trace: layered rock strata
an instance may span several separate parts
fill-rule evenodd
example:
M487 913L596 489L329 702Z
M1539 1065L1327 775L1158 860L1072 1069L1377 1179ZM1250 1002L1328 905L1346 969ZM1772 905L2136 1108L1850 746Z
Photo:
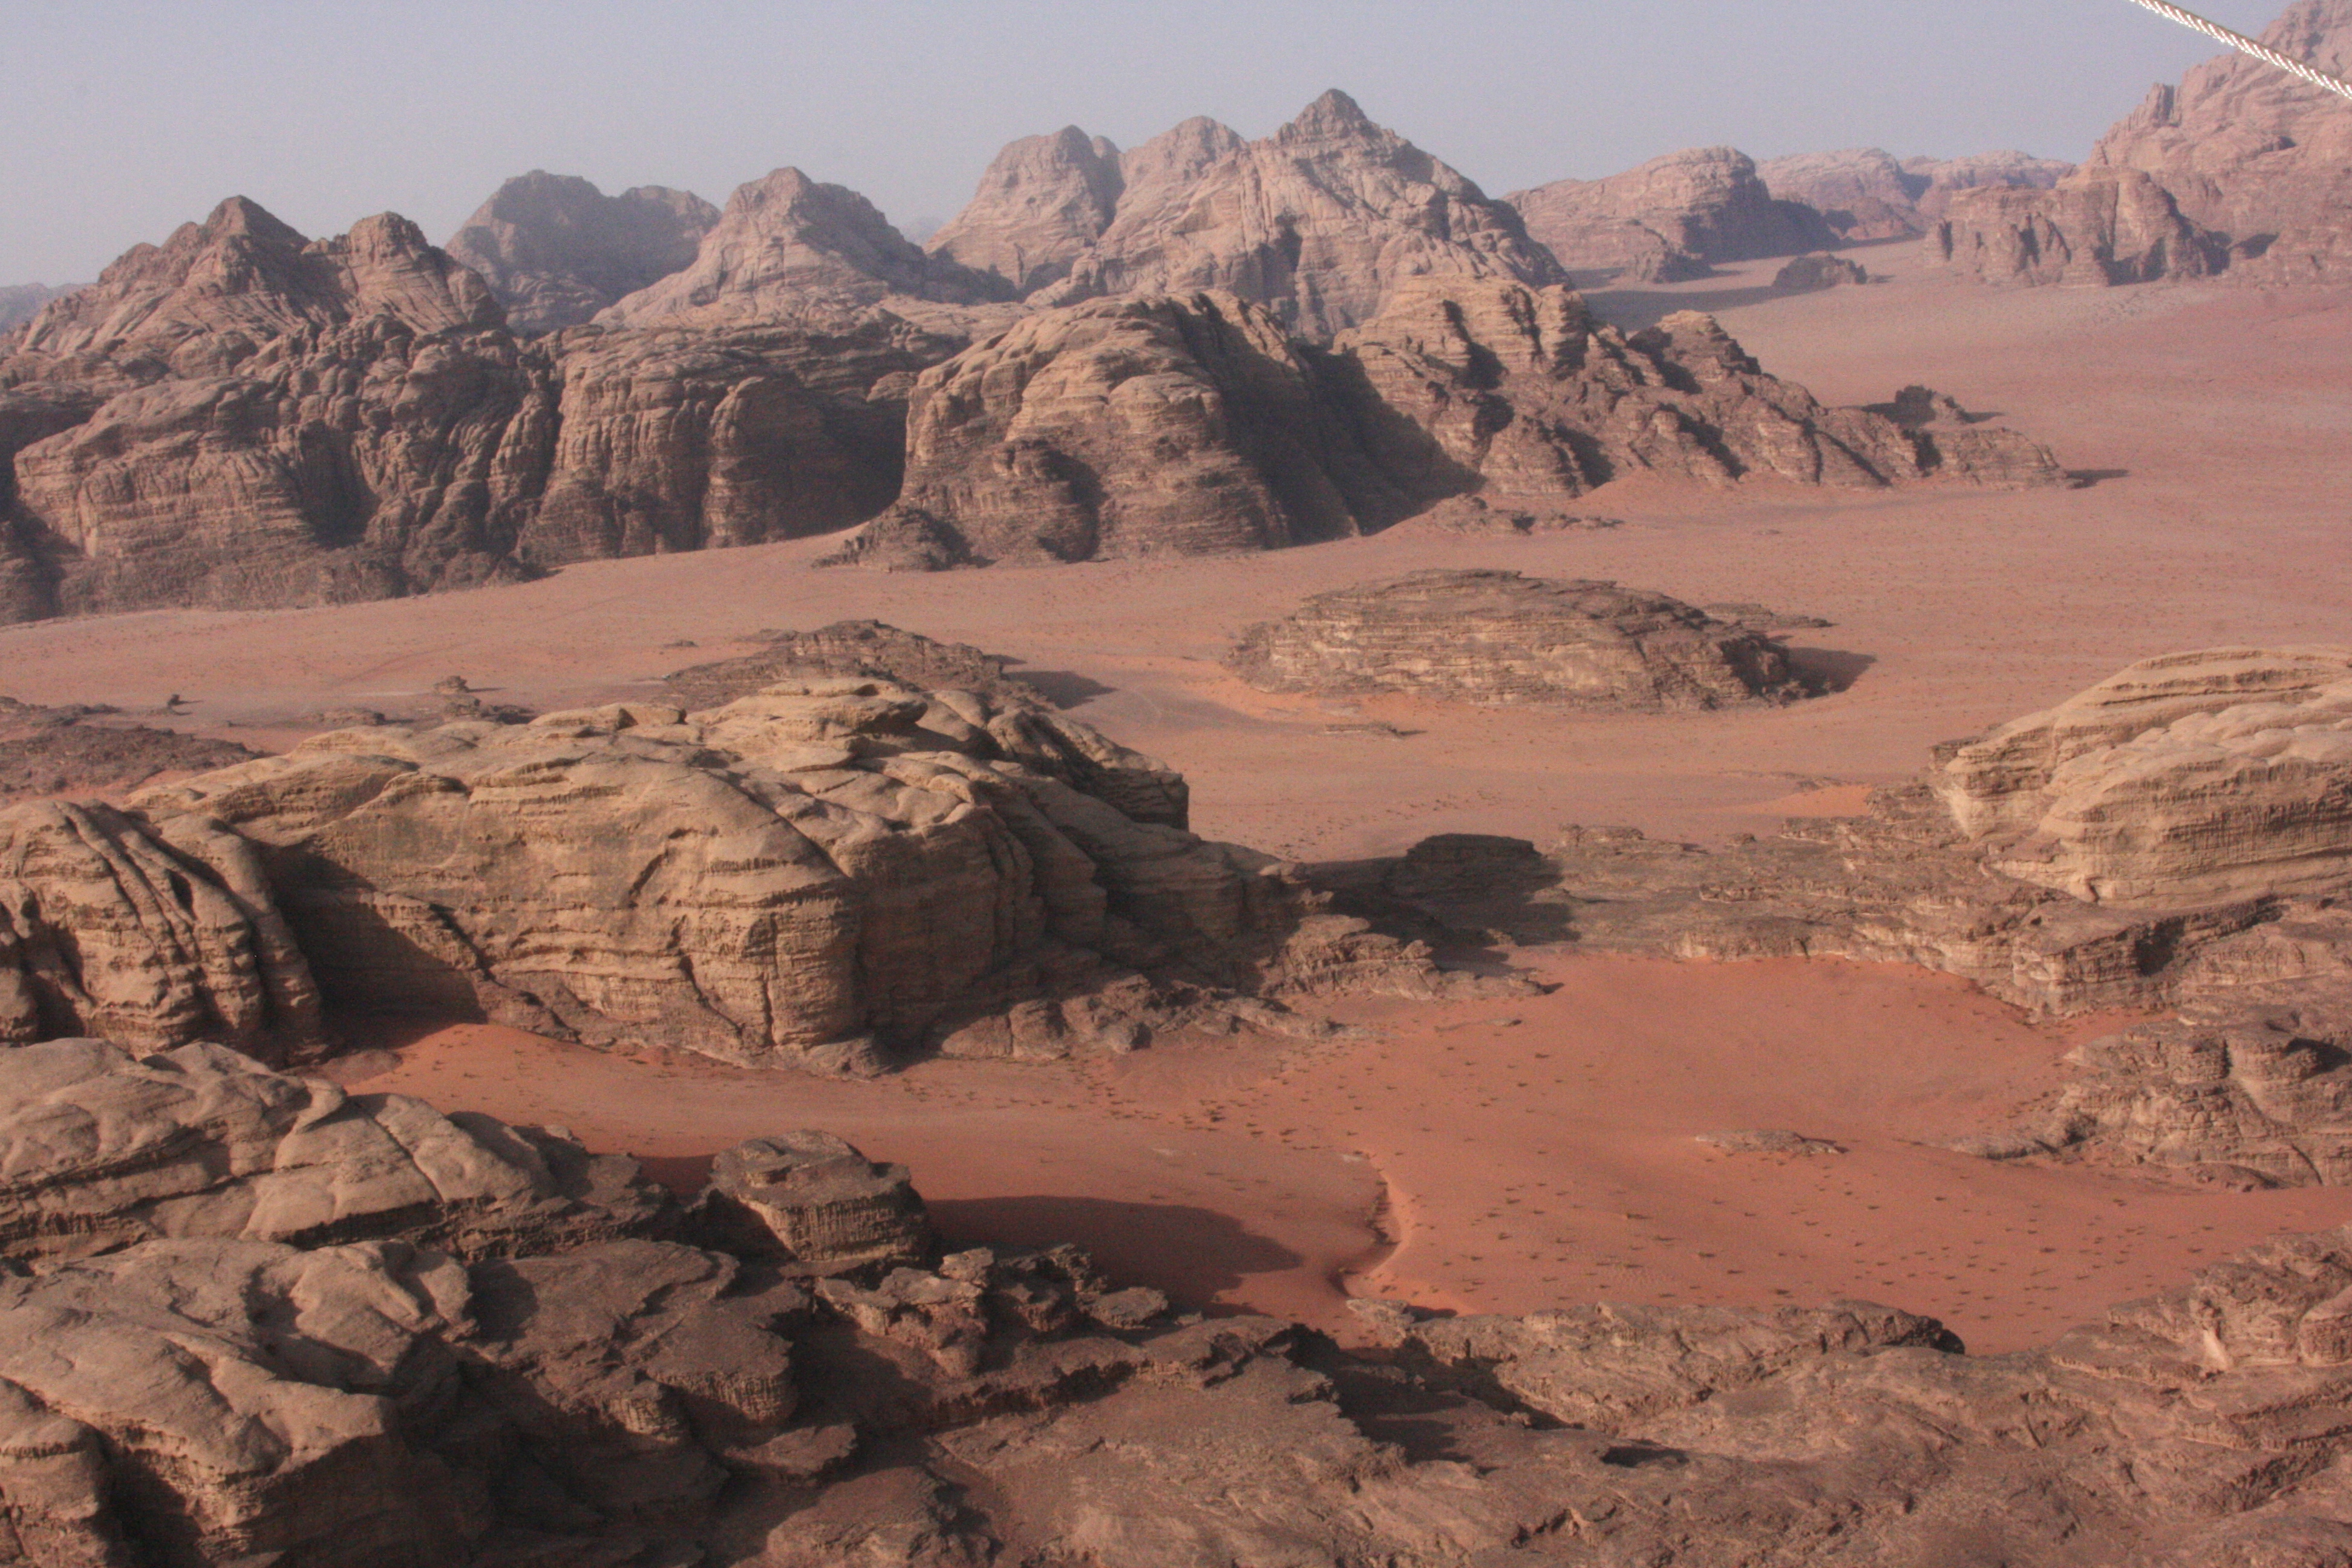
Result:
M1768 1568L1993 1559L2028 1568L2083 1563L2321 1563L2347 1542L2333 1480L2348 1440L2313 1415L2352 1398L2342 1299L2352 1287L2352 1233L2273 1241L2039 1351L1977 1361L1931 1319L1855 1301L1753 1313L1695 1308L1570 1307L1521 1318L1428 1316L1399 1302L1360 1302L1372 1357L1263 1318L1170 1319L1156 1292L1115 1289L1074 1249L877 1261L811 1282L729 1250L652 1237L530 1234L518 1249L457 1255L410 1239L249 1238L250 1211L224 1203L186 1206L175 1235L61 1254L10 1236L0 1289L0 1561L184 1567L268 1556L328 1568L400 1563L737 1561L795 1568L866 1562L954 1568L979 1563L1207 1563L1744 1562ZM125 1092L79 1077L89 1047L66 1042L0 1058L0 1102L54 1082ZM320 1093L220 1054L208 1063L232 1103ZM419 1164L468 1134L493 1154L562 1142L479 1120L421 1145ZM452 1234L476 1202L465 1187L404 1211L414 1235ZM167 1097L155 1103L152 1136L221 1125L216 1102ZM314 1125L373 1124L354 1100ZM615 1228L643 1223L623 1180ZM132 1087L184 1061L131 1066ZM314 1165L286 1183L327 1192Z
M2045 195L1994 191L1961 193L1927 240L1929 258L1988 281L2105 284L2216 275L2264 283L2340 280L2352 268L2352 105L2249 57L2229 52L2197 67L2178 85L2158 85L2137 110L2111 128L2085 165ZM2352 5L2346 0L2297 0L2262 36L2263 43L2326 71L2352 70Z
M929 241L932 254L989 268L1043 305L1066 305L1107 295L1225 291L1265 309L1284 331L1320 337L1370 318L1401 279L1432 274L1508 279L1538 286L1565 280L1551 255L1529 239L1516 213L1443 163L1370 120L1350 98L1332 90L1269 138L1249 142L1213 121L1192 120L1125 154L1074 129L1008 146L985 176L972 205Z
M1103 301L1038 313L922 375L911 396L907 479L898 503L849 544L842 560L919 568L1267 548L1378 530L1445 498L1480 489L1517 498L1574 498L1624 474L1653 471L1718 484L1763 474L1801 483L1869 488L1933 479L2000 484L2063 482L2049 452L2015 433L1982 427L1948 451L1941 432L1862 410L1825 408L1801 387L1771 377L1709 318L1684 312L1630 337L1595 321L1577 294L1491 280L1421 278L1397 286L1381 315L1320 351L1286 338L1269 316L1234 297L1215 294Z
M1731 147L1686 149L1602 180L1562 180L1508 195L1534 236L1571 271L1612 273L1630 280L1671 282L1706 276L1712 264L1791 254L1834 245L1838 238L1818 212L1800 201L1779 200L1759 176L1754 162Z
M443 247L452 258L480 274L518 332L541 333L583 323L623 298L683 269L695 260L702 239L719 221L719 211L694 194L656 186L635 187L608 197L585 179L536 170L504 183Z
M1263 689L1339 694L1390 691L1486 704L1549 704L1613 710L1707 709L1801 696L1782 647L1759 633L1722 622L1665 595L1620 588L1615 583L1549 581L1504 571L1439 571L1315 595L1290 616L1245 629L1226 661L1247 682Z
M698 714L646 704L546 715L527 724L382 725L320 735L289 752L141 793L133 819L96 807L18 806L5 858L12 960L23 973L1 1018L20 1040L74 1027L149 1046L209 1037L277 1050L318 1048L317 996L377 1011L488 1019L598 1044L647 1038L738 1062L868 1073L930 1043L957 1054L1047 1057L1139 1045L1152 1030L1243 1009L1279 1019L1257 996L1357 988L1429 995L1486 983L1439 973L1426 951L1323 912L1290 867L1186 834L1181 778L1031 701L839 679L786 685Z

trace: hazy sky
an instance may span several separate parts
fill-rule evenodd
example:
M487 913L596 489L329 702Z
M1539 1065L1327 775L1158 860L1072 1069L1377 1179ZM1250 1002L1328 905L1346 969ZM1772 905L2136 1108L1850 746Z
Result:
M2079 159L2107 124L2214 47L2123 0L1275 0L751 3L747 0L0 0L0 282L85 280L119 252L243 193L312 236L385 208L406 213L440 241L505 177L536 167L587 176L610 192L640 183L684 186L722 203L734 185L787 163L863 192L901 223L952 215L1003 142L1074 122L1128 146L1199 112L1262 136L1330 85L1496 193L1564 176L1595 177L1682 146L1728 142L1758 156L1859 145L1947 155L2005 147ZM2215 20L2257 32L2285 0L2202 0Z

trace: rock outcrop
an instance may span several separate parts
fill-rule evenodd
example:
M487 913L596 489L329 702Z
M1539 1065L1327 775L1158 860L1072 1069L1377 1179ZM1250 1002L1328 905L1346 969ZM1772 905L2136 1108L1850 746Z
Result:
M319 997L307 963L276 909L251 845L200 819L158 832L105 805L40 802L0 809L0 1044L92 1033L147 1049L204 1039L227 1043L268 1061L312 1053L324 1046Z
M1776 198L1801 203L1817 210L1832 231L1846 242L1909 237L1925 234L1943 216L1956 192L1986 186L2048 189L2074 169L2072 164L2007 151L1953 160L1916 157L1899 162L1881 149L1870 148L1823 153L1792 155L1759 162L1757 172Z
M2178 85L2158 85L2138 110L2109 130L2085 165L2044 196L2006 192L1962 193L1927 240L1929 258L1992 282L2126 283L2218 274L2263 283L2339 280L2352 273L2352 104L2250 58L2229 52L2197 67ZM2352 4L2345 0L2298 0L2261 36L2271 47L2338 74L2352 68Z
M1181 779L1076 722L1022 700L839 679L778 687L697 715L647 703L542 716L528 724L384 725L318 736L290 752L143 792L132 802L151 827L59 806L17 807L20 901L53 925L61 897L88 882L71 947L91 967L94 931L111 938L115 971L141 981L175 962L192 977L134 1020L139 1041L205 1038L215 1014L265 1026L271 977L372 1011L490 1019L596 1044L646 1038L740 1063L867 1074L927 1044L961 1054L1043 1057L1133 1046L1244 997L1356 987L1433 995L1453 984L1421 949L1320 912L1289 867L1186 834ZM202 875L184 842L230 868Z
M1133 1568L1207 1563L1743 1562L1762 1568L1993 1561L2031 1568L2115 1560L2178 1565L2327 1563L2347 1545L2334 1479L2352 1440L2323 1415L2352 1398L2352 1232L2278 1239L2033 1352L1975 1360L1933 1319L1858 1301L1770 1311L1572 1306L1520 1318L1428 1316L1402 1302L1359 1302L1370 1357L1264 1318L1171 1319L1156 1291L1115 1289L1073 1248L878 1260L812 1281L731 1250L629 1232L663 1209L625 1169L568 1211L580 1231L521 1227L470 1252L419 1244L546 1204L520 1156L574 1145L390 1098L371 1108L204 1051L93 1067L89 1046L64 1042L0 1059L0 1105L56 1102L67 1115L0 1120L0 1139L33 1139L88 1168L117 1146L77 1135L90 1112L150 1095L140 1134L160 1150L203 1147L285 1164L245 1183L322 1198L314 1152L374 1136L346 1214L393 1233L354 1242L314 1220L263 1240L236 1177L214 1199L171 1205L168 1236L110 1227L145 1173L75 1184L52 1213L83 1203L102 1228L63 1255L18 1229L0 1238L0 1561L184 1567L271 1556L326 1568L402 1563L750 1561L788 1568L1086 1559ZM395 1212L379 1205L451 1152L472 1149L470 1173ZM0 1166L0 1191L25 1194L18 1142ZM408 1153L384 1136L403 1116L425 1134Z
M1818 212L1800 202L1777 199L1759 176L1755 162L1730 147L1685 149L1600 181L1562 180L1507 196L1525 219L1528 232L1572 271L1613 273L1631 280L1671 282L1706 275L1711 264L1791 254L1834 246L1838 238Z
M634 187L609 198L585 179L534 171L504 183L443 247L451 257L481 275L518 332L541 333L583 323L625 297L685 268L695 260L702 238L719 220L719 209L690 193L656 186Z
M1756 632L1719 622L1680 601L1606 583L1547 581L1505 571L1440 571L1315 595L1289 616L1247 628L1226 662L1248 683L1266 690L1340 693L1392 691L1484 704L1549 704L1610 710L1705 709L1801 696L1782 647Z
M895 299L909 304L975 305L1013 298L1011 289L995 277L929 254L900 235L868 200L845 187L814 181L797 168L783 168L738 188L688 266L612 304L598 319L610 325L717 327L803 321L832 325Z
M1370 120L1353 100L1328 91L1273 136L1251 142L1211 121L1191 121L1119 158L1114 201L1105 209L1101 196L1113 189L1108 150L1070 131L1045 144L1015 143L992 169L973 205L931 242L935 255L970 255L1013 282L1055 275L1032 299L1040 305L1067 305L1108 295L1181 295L1222 290L1265 308L1284 331L1320 337L1370 318L1402 279L1432 274L1508 279L1538 286L1565 280L1550 255L1529 239L1517 215L1452 168ZM1013 263L1010 247L1034 247L1039 261ZM1085 227L1107 209L1108 220L1078 247Z
M1992 847L1992 862L2007 874L2098 903L2168 906L2352 888L2352 648L2268 649L2230 647L2145 660L2051 710L2017 720L1951 752L1934 784L1966 832Z
M1861 264L1841 256L1816 253L1798 257L1780 268L1773 279L1774 289L1794 292L1809 292L1843 286L1868 284L1870 275Z
M744 1256L779 1259L791 1273L834 1276L876 1266L919 1265L938 1252L923 1203L904 1166L875 1164L840 1138L816 1130L747 1141L719 1154L691 1220L696 1233L707 1244Z
M1931 478L1997 484L2063 482L2051 454L2016 434L1983 426L1947 449L1938 428L1908 428L1871 411L1825 408L1801 387L1771 377L1707 316L1684 312L1630 336L1598 322L1575 293L1488 279L1423 278L1398 284L1381 315L1321 350L1287 339L1270 315L1229 295L1125 299L1039 312L929 372L917 382L910 404L908 476L898 504L856 537L840 560L914 568L1270 548L1375 531L1445 498L1479 490L1524 499L1574 498L1626 473L1654 472L1722 484L1761 473L1801 483L1870 488Z
M650 1233L667 1223L672 1202L620 1156L593 1156L565 1137L466 1113L446 1118L421 1101L400 1095L349 1095L326 1081L284 1076L218 1046L198 1044L142 1057L105 1040L66 1038L0 1052L0 1255L41 1265L111 1252L145 1242L215 1237L313 1247L397 1241L476 1258L540 1251Z

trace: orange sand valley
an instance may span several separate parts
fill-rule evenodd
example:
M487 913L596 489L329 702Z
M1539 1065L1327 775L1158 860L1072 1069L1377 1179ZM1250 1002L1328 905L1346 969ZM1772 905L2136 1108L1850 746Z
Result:
M2351 596L2352 405L2342 395L2352 304L2342 291L2196 288L2003 293L1923 279L1905 249L1864 252L1888 284L1772 299L1769 263L1703 283L1597 300L1628 323L1693 304L1714 310L1765 363L1834 401L1874 401L1921 380L2039 436L2096 482L2063 492L1832 495L1763 484L1727 492L1627 481L1582 503L1626 526L1522 542L1384 537L1257 557L902 577L808 570L827 541L580 566L521 587L304 612L171 612L0 628L0 690L25 700L153 707L173 689L198 700L182 727L282 745L321 709L410 702L445 674L540 709L653 693L663 672L737 651L753 631L866 616L1020 657L1078 716L1186 771L1202 832L1304 858L1388 852L1438 830L1504 832L1545 841L1569 823L1622 823L1695 840L1766 829L1780 814L1853 811L1867 787L1911 774L1931 743L2039 707L2148 653L2232 642L2344 641ZM2057 1081L2059 1055L2097 1023L2036 1024L1942 976L1840 964L1689 965L1533 953L1550 994L1503 1004L1352 1003L1338 1011L1361 1032L1318 1045L1178 1041L1125 1058L1047 1067L933 1062L876 1084L751 1074L698 1061L597 1054L485 1026L447 1027L345 1064L359 1085L571 1128L597 1146L634 1151L677 1181L737 1137L814 1123L911 1166L950 1238L1087 1242L1118 1272L1208 1300L1344 1326L1340 1289L1512 1311L1591 1299L1764 1304L1857 1294L1943 1315L1979 1351L2026 1345L2270 1233L2352 1219L2352 1193L2200 1193L2069 1167L1994 1165L1937 1150L1933 1140L1997 1122ZM1622 717L1264 697L1214 662L1234 630L1319 590L1434 564L1613 578L1696 602L1751 601L1832 621L1793 640L1850 687L1789 710ZM1694 1134L1761 1126L1838 1141L1843 1156L1726 1156Z

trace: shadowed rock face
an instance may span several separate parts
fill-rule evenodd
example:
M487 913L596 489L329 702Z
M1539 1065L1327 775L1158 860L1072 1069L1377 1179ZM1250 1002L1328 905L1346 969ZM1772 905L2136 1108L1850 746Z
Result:
M1818 212L1800 202L1778 200L1759 177L1754 162L1730 147L1711 147L1676 152L1602 181L1559 181L1507 197L1523 216L1529 233L1571 270L1607 270L1650 281L1672 281L1705 275L1709 264L1791 254L1836 243L1836 237Z
M2177 86L2158 85L2137 111L2113 127L2081 170L2042 197L1995 192L1960 194L1927 240L1929 258L1990 281L2121 283L2221 274L2256 282L2328 281L2352 272L2352 103L2233 51L2198 66ZM2265 44L2331 72L2352 70L2352 0L2298 0L2261 36Z
M1319 337L1370 318L1401 279L1435 273L1543 284L1564 280L1552 258L1527 236L1515 214L1450 167L1369 120L1350 98L1329 91L1272 137L1249 142L1213 121L1192 120L1125 154L1075 130L1013 144L992 167L971 205L930 242L933 253L989 268L1046 305L1066 305L1108 295L1224 291L1266 309L1284 330Z
M635 187L609 198L585 179L535 171L505 183L445 245L449 256L481 275L518 332L539 333L580 324L615 301L688 267L696 258L701 239L719 220L719 210L694 194L656 186Z
M1444 499L1483 488L1517 498L1573 498L1623 474L1651 471L1727 485L1752 474L1861 489L1933 479L1994 484L2062 483L2055 459L2035 444L1997 427L1905 426L1871 411L1825 408L1801 388L1766 374L1709 317L1685 312L1629 337L1594 321L1577 294L1491 279L1424 278L1399 283L1381 315L1320 351L1286 339L1265 311L1221 294L1099 301L1038 313L922 375L910 404L908 477L898 504L856 536L837 560L912 568L1270 548L1378 530Z
M1290 616L1247 628L1227 660L1239 675L1260 689L1346 693L1388 690L1487 704L1549 703L1615 710L1706 709L1800 694L1780 647L1754 632L1721 623L1676 600L1595 582L1552 582L1498 571L1431 571L1383 583L1316 595Z

